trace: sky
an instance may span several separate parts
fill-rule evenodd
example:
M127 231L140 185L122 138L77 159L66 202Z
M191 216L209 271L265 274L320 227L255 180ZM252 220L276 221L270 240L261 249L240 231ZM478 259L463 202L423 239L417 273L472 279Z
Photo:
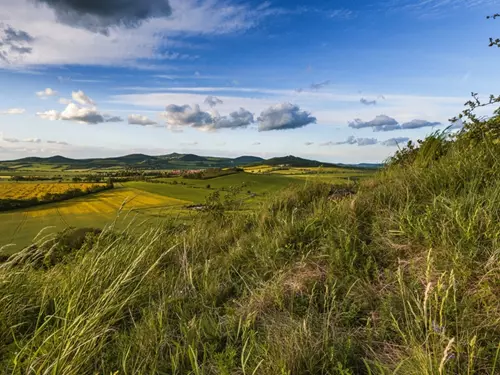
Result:
M255 155L265 157L292 155L324 161L345 163L382 162L408 141L421 139L432 132L450 127L449 119L460 113L473 90L483 96L498 94L500 54L497 48L488 48L488 38L500 36L500 22L485 17L500 11L500 0L361 0L319 1L276 0L262 1L212 0L101 0L0 0L0 159L61 155L76 158L116 156L139 152L154 155L181 152L217 156Z

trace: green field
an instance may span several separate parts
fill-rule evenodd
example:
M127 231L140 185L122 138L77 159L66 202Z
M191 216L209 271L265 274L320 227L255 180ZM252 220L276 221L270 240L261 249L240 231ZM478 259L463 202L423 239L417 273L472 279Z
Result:
M198 179L189 179L180 177L159 179L154 182L135 181L117 184L115 189L66 201L19 210L0 213L0 247L10 245L0 250L0 254L10 254L30 244L33 239L44 228L44 234L53 234L67 227L103 227L113 222L120 227L126 226L132 218L138 221L151 221L174 215L186 217L196 213L187 206L203 204L208 196L218 191L223 198L233 190L233 198L241 203L241 209L255 208L272 194L292 185L303 185L315 180L335 184L346 184L353 175L348 171L340 169L332 170L325 173L311 174L309 170L302 168L302 173L306 172L309 174L300 174L296 171L289 175L281 173L262 174L256 173L238 173L204 180Z

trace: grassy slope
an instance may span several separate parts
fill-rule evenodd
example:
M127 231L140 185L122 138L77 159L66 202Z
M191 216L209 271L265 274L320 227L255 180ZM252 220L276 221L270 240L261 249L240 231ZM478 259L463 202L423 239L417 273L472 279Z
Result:
M283 176L261 175L257 175L249 173L240 173L206 180L178 178L159 179L166 183L159 184L142 182L129 182L124 185L140 189L153 193L191 201L195 203L203 203L206 197L216 189L236 187L241 187L244 192L250 191L259 195L265 195L269 193L277 191L292 184L300 184L300 182ZM176 185L172 184L175 180L178 184ZM210 188L206 187L210 184Z
M430 162L426 155L405 168L395 167L362 184L356 197L338 200L327 199L330 188L324 185L297 186L271 199L260 211L244 216L217 213L200 215L190 227L178 226L173 219L138 236L103 234L64 262L45 269L33 269L41 256L50 261L53 253L25 251L0 268L0 345L1 371L5 373L124 374L403 374L497 374L500 368L500 144L484 141L476 145L457 143L438 161Z

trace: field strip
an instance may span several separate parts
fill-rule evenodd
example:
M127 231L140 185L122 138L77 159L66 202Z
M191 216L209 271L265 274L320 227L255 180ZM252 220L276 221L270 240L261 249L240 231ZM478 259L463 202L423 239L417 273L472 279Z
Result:
M25 224L28 218L28 214L27 212L23 212L22 218L18 225L14 231L11 237L11 242L14 238L20 231Z

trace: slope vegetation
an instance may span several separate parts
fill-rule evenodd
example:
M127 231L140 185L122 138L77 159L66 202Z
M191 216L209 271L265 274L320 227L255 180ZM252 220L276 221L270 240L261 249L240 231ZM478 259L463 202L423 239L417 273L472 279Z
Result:
M138 236L110 231L89 237L78 251L52 243L24 250L0 267L0 365L4 373L135 374L498 374L500 367L500 137L498 121L484 124L452 141L437 133L418 146L400 151L385 170L371 180L362 182L356 194L321 183L292 188L266 202L258 211L238 216L216 204L213 211L200 214L191 226L178 225L173 219Z

